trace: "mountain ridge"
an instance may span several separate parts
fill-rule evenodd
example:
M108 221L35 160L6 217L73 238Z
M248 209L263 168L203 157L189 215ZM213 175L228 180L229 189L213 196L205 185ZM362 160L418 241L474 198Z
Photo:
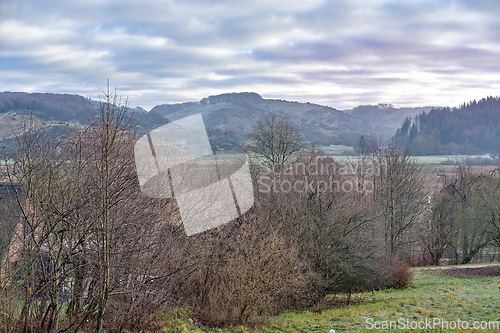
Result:
M263 99L259 94L251 92L231 93L209 96L197 102L191 102L171 104L160 104L150 110L158 112L171 121L197 113L203 113L207 128L219 129L225 126L232 130L240 130L240 137L245 137L252 129L255 122L271 112L286 116L299 127L305 140L325 145L336 144L353 145L361 134L365 134L363 125L360 120L350 116L345 113L334 108L312 103L302 103L277 99Z
M168 121L173 121L193 114L202 113L209 137L215 140L219 149L235 149L243 146L256 121L273 112L288 117L300 130L305 140L321 145L341 145L356 146L362 135L379 135L379 138L391 138L407 118L415 118L436 108L430 106L407 108L398 108L388 102L375 105L362 105L346 110L339 110L332 107L306 102L289 101L280 99L267 99L254 92L235 92L208 96L193 102L159 104L147 111L139 106L128 109L137 123L139 133L143 133L160 126ZM25 115L29 109L35 116L63 125L67 123L88 121L99 106L99 102L76 94L35 93L17 92L0 92L0 137L5 137L7 125L12 125L20 121L18 115Z

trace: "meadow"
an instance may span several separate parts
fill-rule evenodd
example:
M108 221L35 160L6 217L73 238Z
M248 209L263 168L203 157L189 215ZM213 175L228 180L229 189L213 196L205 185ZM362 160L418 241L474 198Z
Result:
M477 331L450 328L453 323L464 322L471 328L475 321L490 326L489 332L500 332L500 329L493 329L493 321L500 321L500 276L448 276L438 271L420 270L415 272L413 283L407 289L390 289L356 294L354 303L348 306L344 305L345 295L327 298L319 308L302 312L285 312L280 315L263 320L262 324L255 327L246 327L242 326L223 328L212 328L201 325L191 318L189 309L178 309L167 312L156 318L154 329L160 332L216 332L220 333L235 332L328 332L333 329L337 332L364 332L379 331L392 321L395 325L391 331L404 332L425 332L430 330L410 328L414 325L425 325L425 321L436 322L435 328L442 328L448 321L449 328L441 331Z
M480 154L478 155L436 155L414 156L415 161L420 164L424 164L439 165L439 164L452 165L464 163L468 161L472 161L473 162L491 158L490 154ZM319 146L317 147L327 155L332 156L340 162L350 162L357 161L358 158L355 153L353 147L342 145L333 145L329 146Z

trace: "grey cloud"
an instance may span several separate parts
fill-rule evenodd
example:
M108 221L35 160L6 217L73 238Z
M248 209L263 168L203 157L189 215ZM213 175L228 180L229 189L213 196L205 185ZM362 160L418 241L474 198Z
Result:
M71 2L27 0L23 1L5 0L0 3L0 25L8 34L0 33L0 85L9 91L11 86L27 89L52 89L56 92L69 89L92 96L98 94L108 77L115 80L119 90L137 100L131 103L147 106L168 101L199 100L208 91L254 90L276 94L276 98L303 95L303 100L314 102L324 101L332 105L354 103L403 102L416 103L419 99L406 92L429 80L440 80L427 83L445 91L450 87L479 90L477 81L470 85L463 81L487 73L500 75L500 41L498 17L500 10L499 1L426 1L422 2L358 1L353 5L351 1L280 1L262 0L236 4L232 1L118 1L76 0ZM440 100L433 104L442 104L451 97L437 93L432 96ZM485 92L496 84L485 79ZM353 88L349 92L341 87Z

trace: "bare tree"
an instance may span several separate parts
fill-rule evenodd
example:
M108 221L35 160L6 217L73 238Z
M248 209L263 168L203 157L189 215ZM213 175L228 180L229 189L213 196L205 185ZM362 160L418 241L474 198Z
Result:
M449 203L453 210L453 217L457 225L457 230L454 237L450 240L450 245L454 248L457 262L461 251L461 263L468 263L480 250L489 245L491 236L488 221L491 216L489 211L484 206L485 201L481 199L481 195L486 193L484 191L488 186L488 182L482 174L474 171L471 166L459 165L455 172L455 177L443 188L442 192L450 198Z
M248 150L262 160L262 164L270 168L278 173L284 165L289 162L293 156L304 148L304 143L299 130L291 121L284 116L280 116L273 112L271 113L262 120L258 121L249 137L250 143L248 146Z
M57 329L60 311L60 297L65 275L68 271L68 244L72 243L66 217L73 211L72 198L74 198L74 188L68 180L75 176L66 172L65 160L60 151L60 141L47 133L46 126L31 115L27 115L16 138L16 149L8 153L5 168L16 202L16 211L20 212L19 222L11 242L6 262L12 265L13 270L6 274L9 281L18 280L23 281L24 293L22 297L23 307L21 314L24 332L28 330L34 318L43 331L51 332Z
M440 260L448 247L450 246L450 242L457 230L456 222L454 214L454 207L450 203L450 199L448 196L441 194L437 194L433 196L426 214L424 214L420 228L418 229L424 249L429 255L433 265L439 265Z
M184 255L184 235L178 223L178 213L173 205L165 200L151 199L141 194L134 159L134 147L136 135L134 125L126 115L126 104L121 104L117 94L108 90L105 94L98 113L91 124L82 134L80 145L85 164L80 175L82 186L81 193L86 199L86 205L82 209L80 218L85 220L87 227L79 229L86 235L81 247L81 257L87 269L83 291L86 296L87 316L96 311L95 331L102 331L108 311L113 312L113 316L128 316L132 313L143 310L137 306L157 308L171 299L172 287L169 283L178 275L182 275L188 255ZM133 318L125 317L130 322Z
M91 124L56 137L49 135L43 123L32 117L28 117L17 138L17 147L6 155L5 176L11 180L12 197L20 215L13 238L4 253L7 258L1 272L2 293L7 292L21 307L20 317L12 319L23 323L19 329L27 332L34 330L48 332L74 330L102 330L106 323L106 329L118 324L130 327L175 298L175 291L190 257L187 253L184 234L177 223L178 213L173 205L166 200L150 199L141 194L136 172L133 151L135 140L134 128L115 94L108 91ZM7 209L12 200L2 200L3 208ZM120 319L121 323L114 323L108 312L112 312L115 320Z
M480 203L484 208L486 218L488 222L491 241L491 246L500 247L500 177L500 169L494 169L484 180L484 191L479 192L480 198Z
M376 163L380 171L374 185L375 202L379 205L381 212L381 218L384 228L384 235L389 261L392 264L398 252L407 249L412 241L412 228L417 224L423 213L425 194L423 190L423 183L424 179L420 168L412 158L395 148L390 146L377 152L374 157Z

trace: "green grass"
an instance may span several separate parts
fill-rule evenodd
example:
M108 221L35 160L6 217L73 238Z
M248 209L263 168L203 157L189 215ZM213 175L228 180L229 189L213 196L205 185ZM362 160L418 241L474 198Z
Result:
M418 163L423 164L439 164L445 162L450 162L451 160L451 165L458 163L463 163L468 160L479 158L485 159L491 157L488 153L483 155L439 155L417 156L414 157Z
M343 145L318 145L317 148L325 151L331 154L349 152L353 152L355 147Z
M267 320L267 324L256 328L250 328L241 326L223 329L209 329L205 327L198 328L196 323L191 324L188 320L188 315L185 311L179 316L179 310L165 314L163 332L269 332L327 332L332 329L337 332L359 332L382 331L367 329L367 322L370 318L374 321L397 321L401 318L412 321L423 321L435 318L451 321L500 321L500 277L449 277L436 272L418 271L415 275L413 283L409 288L402 290L396 290L390 289L357 295L359 300L358 304L345 307L325 309L319 313L307 311L303 312L287 312ZM406 330L410 333L416 330ZM404 330L392 330L400 332Z
M456 162L456 163L465 162L463 161L479 158L488 158L492 157L488 154L484 154L480 155L436 155L418 156L414 156L417 163L422 164L439 164L445 162L453 162L452 165ZM357 156L353 155L351 156L343 155L347 152L353 152L353 147L340 145L335 145L329 146L321 145L317 147L324 151L328 155L333 155L332 157L339 162L357 162Z

